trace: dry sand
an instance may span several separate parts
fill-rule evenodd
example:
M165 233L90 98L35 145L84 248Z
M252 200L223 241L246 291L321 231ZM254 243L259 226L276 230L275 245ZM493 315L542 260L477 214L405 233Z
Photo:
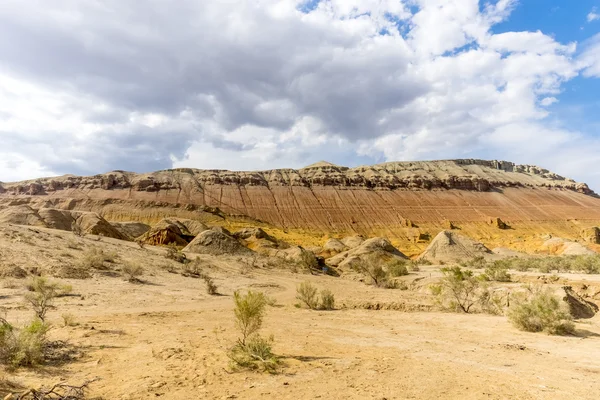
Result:
M346 309L328 312L299 309L294 306L296 285L305 280L333 291L339 305L382 304L395 303L427 307L432 304L425 288L405 291L376 289L357 282L330 277L296 274L278 269L250 268L236 258L201 256L207 272L216 279L220 296L206 295L203 281L167 271L180 265L164 258L165 249L152 247L141 249L135 244L106 238L96 242L94 235L77 240L69 233L28 227L2 226L0 230L0 265L12 264L45 270L62 263L76 263L89 247L96 246L119 254L109 269L118 272L123 262L138 261L145 267L144 284L131 284L117 273L112 276L97 274L86 280L58 279L72 285L75 296L60 298L48 316L54 327L50 333L51 340L66 340L73 359L52 363L38 368L4 372L4 380L22 387L46 385L63 380L76 384L97 377L101 379L91 384L89 394L106 399L256 399L260 398L303 399L596 399L600 390L599 317L577 323L578 336L559 337L516 331L503 316L471 315L434 312L411 312ZM230 372L226 351L238 338L233 318L232 293L240 289L261 290L275 298L278 305L268 309L262 333L275 336L274 351L282 357L283 365L278 375L252 372ZM32 314L22 302L25 280L1 278L0 283L0 303L11 321L26 322ZM432 266L406 277L408 281L426 282L436 275L437 268ZM62 327L62 313L73 313L78 326ZM82 243L82 250L66 249L66 244L75 240ZM577 280L599 281L596 276L577 276Z

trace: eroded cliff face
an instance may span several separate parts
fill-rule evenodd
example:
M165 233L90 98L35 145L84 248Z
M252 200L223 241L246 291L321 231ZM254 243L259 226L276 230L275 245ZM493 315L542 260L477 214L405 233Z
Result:
M460 223L480 222L484 224L492 218L499 218L510 223L543 221L600 220L600 200L587 186L538 167L499 161L467 160L421 162L397 162L353 168L347 168L323 162L298 170L290 169L249 172L237 172L218 170L179 169L140 174L118 171L90 177L66 176L0 185L0 204L34 203L41 207L47 207L95 211L112 221L135 220L151 223L172 215L211 221L234 217L261 221L282 229L306 229L316 232L384 232L393 238L395 230L402 229L402 235L415 224L443 224L449 221Z

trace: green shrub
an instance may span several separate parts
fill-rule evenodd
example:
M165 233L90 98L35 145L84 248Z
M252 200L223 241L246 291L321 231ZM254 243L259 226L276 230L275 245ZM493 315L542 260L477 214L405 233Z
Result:
M296 293L296 299L300 301L305 304L308 308L313 310L318 308L318 303L317 288L313 286L310 282L304 282L297 286Z
M573 333L575 329L567 304L547 290L528 295L522 294L512 301L511 306L508 311L508 317L512 324L518 329L530 332L539 332L543 331L555 335L561 335Z
M12 366L10 367L33 366L44 363L44 352L47 345L47 333L49 326L37 318L29 324L20 329L16 328L3 319L0 319L0 362Z
M323 310L334 310L335 308L335 300L334 295L331 291L327 289L323 289L320 293L321 297L321 303L319 308Z
M493 263L485 268L484 276L486 280L492 281L503 282L511 282L511 276L508 272L508 268L502 263Z
M236 324L240 330L242 335L241 344L245 345L248 337L258 332L262 325L265 308L267 304L266 296L261 292L256 292L248 291L246 295L242 296L237 290L234 294L234 312L236 320Z
M237 327L240 331L241 335L237 342L229 351L228 355L234 368L261 369L271 372L275 370L278 364L278 359L272 352L272 348L273 338L265 339L261 337L258 333L262 325L267 299L264 293L248 291L247 295L242 295L238 292L234 292L234 313Z
M442 268L443 277L438 285L431 285L430 288L433 295L437 297L439 304L444 308L448 308L457 311L461 311L465 313L471 312L473 307L480 301L482 281L475 276L471 270L465 270L457 266L450 268Z
M406 264L407 264L407 262L399 260L395 260L388 264L387 268L390 276L394 277L405 276L409 274Z
M267 372L275 372L279 363L278 358L272 353L272 345L274 340L272 336L266 339L257 334L250 336L245 345L238 343L230 349L228 356L234 369L241 368L249 369L253 370L260 369Z
M395 288L395 282L390 281L390 272L385 270L377 259L373 258L364 258L356 261L353 265L353 269L369 277L371 284L378 287L383 288Z

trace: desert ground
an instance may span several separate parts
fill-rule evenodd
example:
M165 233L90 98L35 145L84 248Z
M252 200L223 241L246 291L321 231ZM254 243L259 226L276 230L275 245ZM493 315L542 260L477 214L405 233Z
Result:
M113 255L113 261L87 279L52 279L73 286L70 295L57 299L47 319L53 325L48 337L57 345L49 362L37 367L1 371L0 395L63 382L78 385L92 379L86 398L117 399L252 399L256 398L411 399L595 399L600 389L600 360L596 355L600 340L599 317L578 321L576 335L558 336L517 331L504 316L439 312L434 307L426 285L439 275L439 266L425 266L405 277L409 290L378 289L362 282L259 265L253 267L242 257L199 255L201 267L214 279L219 291L215 297L207 294L203 280L181 275L181 264L165 258L166 249L89 235L77 238L72 233L42 228L7 225L0 227L0 258L5 277L0 280L0 302L6 318L18 324L30 320L33 314L23 301L27 280L6 276L15 265L33 274L75 264L93 246ZM275 301L267 310L261 333L274 336L274 351L282 360L276 373L231 370L226 352L239 336L234 324L232 296L235 290L263 291ZM317 311L296 307L296 286L305 280L334 292L337 310ZM139 283L129 283L119 271L123 263L136 262L145 268ZM598 276L561 274L559 284L600 284ZM73 326L64 326L63 314L72 314ZM521 274L522 281L538 279L541 274Z

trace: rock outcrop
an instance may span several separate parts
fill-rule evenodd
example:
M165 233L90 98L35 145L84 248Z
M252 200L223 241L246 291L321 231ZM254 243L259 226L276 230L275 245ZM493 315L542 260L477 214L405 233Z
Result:
M518 222L585 220L591 225L600 220L600 199L586 186L538 167L501 161L487 161L470 159L421 162L396 162L350 168L323 162L300 169L282 169L265 171L237 172L221 170L177 169L145 174L117 171L89 177L65 176L14 183L3 183L0 195L0 205L28 205L35 209L54 208L96 212L111 221L136 221L154 223L162 218L173 216L198 219L210 225L219 225L222 218L239 217L251 224L258 221L282 229L308 230L343 235L354 233L370 236L386 235L395 239L406 238L405 231L429 223L450 227L448 220L462 227L466 223L492 223L499 228L505 228L505 221Z
M200 233L209 229L208 227L200 222L191 220L170 218L167 218L160 221L149 229L148 231L139 238L140 241L151 245L163 245L174 244L178 246L186 246Z
M210 229L201 233L192 240L182 251L187 252L201 254L224 255L248 255L253 252L247 248L235 238L224 233Z

